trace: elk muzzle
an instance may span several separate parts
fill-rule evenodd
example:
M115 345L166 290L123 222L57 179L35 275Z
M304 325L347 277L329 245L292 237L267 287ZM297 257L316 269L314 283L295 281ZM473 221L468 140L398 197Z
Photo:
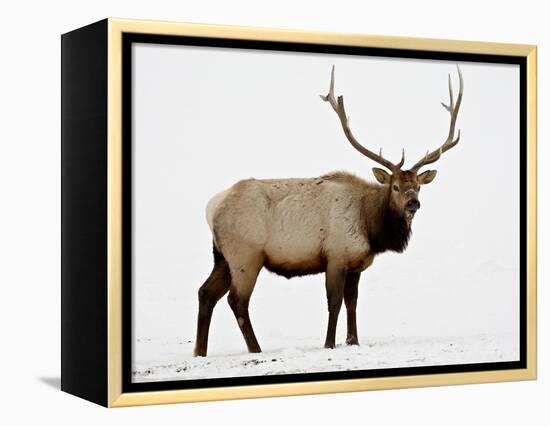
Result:
M416 212L420 207L420 203L418 199L419 198L412 198L407 202L406 206L407 210L408 210L412 212Z

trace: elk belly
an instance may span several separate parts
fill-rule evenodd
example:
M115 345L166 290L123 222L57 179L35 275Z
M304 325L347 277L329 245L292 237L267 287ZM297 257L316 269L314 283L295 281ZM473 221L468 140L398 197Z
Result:
M271 256L266 256L264 265L269 271L288 278L299 276L310 275L325 272L326 268L326 261L319 253L308 258L304 258L300 260L295 259L289 260L285 260Z
M266 268L278 274L288 278L296 276L312 274L324 272L326 264L322 251L322 244L323 238L319 233L313 234L302 229L297 232L283 232L276 235L271 234L269 241L264 247L264 251L266 259L265 264Z

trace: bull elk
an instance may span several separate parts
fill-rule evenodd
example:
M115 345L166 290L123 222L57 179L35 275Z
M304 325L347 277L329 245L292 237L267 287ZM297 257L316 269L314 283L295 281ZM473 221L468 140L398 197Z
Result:
M332 70L329 93L321 98L330 105L338 117L346 138L357 151L385 168L372 168L377 185L345 172L335 172L317 178L267 179L251 179L240 181L211 199L207 206L207 219L213 235L214 266L210 276L198 291L199 305L197 332L194 355L206 356L210 323L213 310L218 300L228 292L228 301L243 335L249 352L261 352L249 316L249 301L259 273L262 267L287 278L324 272L328 306L328 325L324 348L334 348L337 320L343 301L347 311L347 345L358 345L356 309L360 276L373 262L375 256L386 251L403 252L407 246L411 232L411 224L420 204L418 196L420 186L431 182L436 176L436 170L418 171L423 167L433 163L460 141L460 129L455 138L455 127L463 95L463 79L458 65L459 92L455 103L450 75L448 80L450 105L441 104L450 114L450 123L447 138L440 147L424 156L409 169L404 171L405 154L404 149L399 163L393 163L382 156L382 150L377 154L359 143L351 131L342 96L334 97L334 66Z

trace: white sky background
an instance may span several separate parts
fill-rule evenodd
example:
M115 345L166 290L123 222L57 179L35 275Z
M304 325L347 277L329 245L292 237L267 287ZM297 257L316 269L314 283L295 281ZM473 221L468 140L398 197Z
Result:
M138 44L133 46L134 74L133 78L134 268L134 339L194 340L198 305L197 290L209 275L213 264L211 235L205 219L205 205L214 194L245 178L313 177L335 170L346 170L373 181L371 168L377 165L354 150L346 140L334 111L318 97L328 91L331 65L336 64L336 93L344 95L353 133L365 145L376 151L382 146L386 157L396 162L405 147L408 167L445 140L450 118L439 102L448 102L447 74L451 72L456 94L459 84L454 62L435 61ZM460 63L466 89L457 125L463 132L460 143L431 168L439 170L436 179L419 193L422 207L414 219L412 240L404 254L385 253L377 257L372 267L362 274L358 302L358 330L360 342L387 336L455 336L504 333L519 338L519 67L510 65ZM269 347L270 337L318 336L320 348L324 341L327 318L323 275L288 280L262 270L250 304L251 318L261 347ZM209 354L245 352L244 340L224 298L214 310L209 343ZM342 308L336 343L342 343L345 337L345 312ZM134 362L139 361L141 353L134 351Z

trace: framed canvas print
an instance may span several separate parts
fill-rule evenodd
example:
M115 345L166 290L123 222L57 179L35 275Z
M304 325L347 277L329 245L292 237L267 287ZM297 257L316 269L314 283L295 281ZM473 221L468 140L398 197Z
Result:
M523 45L323 33L115 19L107 19L62 35L62 390L106 406L118 406L533 379L536 375L536 47Z

